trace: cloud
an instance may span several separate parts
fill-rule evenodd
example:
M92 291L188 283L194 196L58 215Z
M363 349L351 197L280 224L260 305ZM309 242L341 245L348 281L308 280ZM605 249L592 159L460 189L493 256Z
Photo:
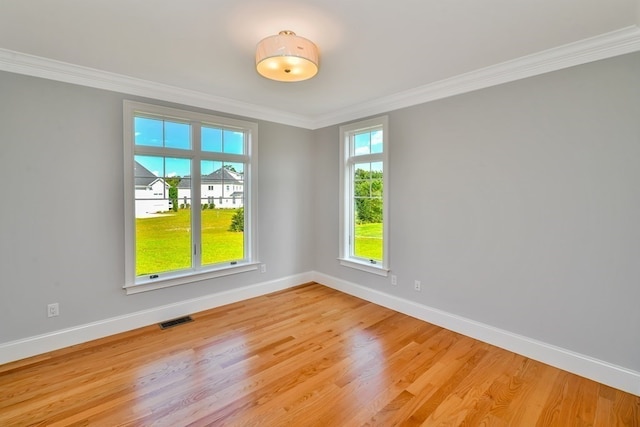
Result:
M383 136L382 131L375 131L371 133L371 144L374 145L378 145L383 143Z

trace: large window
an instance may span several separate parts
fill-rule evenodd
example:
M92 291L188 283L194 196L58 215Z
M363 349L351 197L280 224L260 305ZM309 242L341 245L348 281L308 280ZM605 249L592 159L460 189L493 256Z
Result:
M388 147L387 126L388 120L385 116L340 127L341 144L340 231L340 256L341 264L347 266L386 276L388 272L388 228L387 224L388 212L387 193L388 163L387 159Z
M128 294L256 269L255 193L257 124L151 105L125 101L124 108L125 188L125 251L126 287Z

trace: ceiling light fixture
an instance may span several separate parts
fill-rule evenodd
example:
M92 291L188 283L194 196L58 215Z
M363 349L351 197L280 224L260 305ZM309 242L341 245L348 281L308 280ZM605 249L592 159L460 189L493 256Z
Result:
M319 58L318 50L315 44L309 40L298 36L293 31L282 31L277 35L271 36L264 39L258 43L256 51L256 66L258 73L267 78L274 80L286 82L293 82L306 80L316 75L318 71Z

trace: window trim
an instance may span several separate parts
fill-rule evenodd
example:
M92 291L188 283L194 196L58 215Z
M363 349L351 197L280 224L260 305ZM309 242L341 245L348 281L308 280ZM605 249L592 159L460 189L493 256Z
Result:
M258 145L258 127L257 123L151 104L124 100L123 105L124 185L124 194L125 282L123 286L127 294L132 294L250 271L258 269L257 207ZM246 135L246 151L243 155L245 165L244 176L244 203L245 221L244 244L244 260L232 263L192 267L191 269L159 274L158 278L153 279L136 276L135 255L135 218L134 161L136 152L134 136L134 118L136 114L148 117L229 128L241 129ZM200 148L199 144L200 128L192 126L194 144L190 150L165 148L156 150L156 147L144 147L143 152L167 157L174 153L192 160L192 176L200 176ZM232 155L216 152L215 157L223 161L237 161L239 155ZM200 200L201 194L199 177L192 189L192 200ZM192 219L192 230L201 230L199 215Z
M389 148L388 117L386 115L340 126L340 156L339 229L339 259L340 265L387 277L389 272L389 205L388 201L389 185L389 165L388 158ZM352 203L353 193L352 166L359 162L383 162L383 258L380 264L372 264L351 256L351 249L350 234L351 226L354 222L355 210ZM383 152L379 153L360 155L354 155L352 139L354 134L371 129L382 129L383 137Z

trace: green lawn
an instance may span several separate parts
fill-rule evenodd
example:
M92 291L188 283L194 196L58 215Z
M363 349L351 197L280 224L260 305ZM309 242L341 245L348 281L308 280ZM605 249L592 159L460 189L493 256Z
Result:
M190 210L180 209L179 211L151 218L136 219L136 275L142 275L191 268ZM243 259L243 233L228 231L235 210L225 209L210 209L202 211L203 237L203 251L202 260L204 265ZM382 261L382 223L355 225L355 255L367 259Z
M355 237L354 256L380 261L382 260L383 250L383 232L382 223L368 223L368 224L355 225Z
M180 209L179 211L152 218L142 218L136 219L136 274L141 275L191 268L190 210ZM204 265L243 259L243 232L228 232L234 210L226 209L212 209L202 211L203 245L202 261Z

